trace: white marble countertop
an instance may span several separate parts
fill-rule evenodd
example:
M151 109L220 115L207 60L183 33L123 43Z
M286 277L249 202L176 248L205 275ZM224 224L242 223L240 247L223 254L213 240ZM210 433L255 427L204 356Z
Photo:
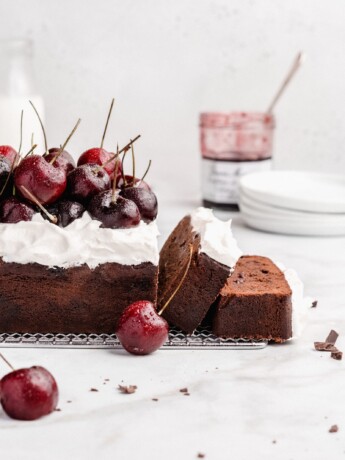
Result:
M313 341L323 341L332 327L340 333L337 346L345 352L345 238L319 238L289 237L256 232L245 227L238 215L234 218L234 233L244 252L270 256L297 270L305 284L306 293L318 299L318 307L309 311L306 328L301 338L285 345L271 345L260 351L179 351L165 350L146 357L134 357L122 351L96 350L5 349L4 354L17 368L38 364L46 367L56 378L60 391L59 412L34 422L20 422L12 420L0 412L0 447L2 456L8 460L47 458L52 459L184 459L197 459L200 452L207 459L239 459L260 458L286 460L298 459L309 460L345 458L345 361L334 361L329 354L313 351ZM163 239L182 215L193 208L194 203L175 203L161 207L160 220ZM136 393L129 395L122 394L116 389L120 383L138 385ZM338 433L328 433L332 424L340 426ZM178 390L188 387L190 396L186 396ZM5 366L0 363L1 375L8 372ZM92 386L100 391L91 392Z

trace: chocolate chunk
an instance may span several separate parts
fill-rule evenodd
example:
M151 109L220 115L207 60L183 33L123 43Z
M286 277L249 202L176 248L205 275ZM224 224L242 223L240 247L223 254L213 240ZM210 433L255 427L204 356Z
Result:
M335 344L339 335L336 331L332 330L331 330L327 338L326 337L326 342L333 345Z
M137 386L135 385L130 385L126 386L122 385L118 385L118 388L121 393L126 394L132 394L136 392L137 388Z
M335 349L335 350L331 352L331 358L335 359L336 360L342 360L342 357L343 353L337 349Z
M337 425L332 425L329 430L329 433L334 433L338 432L339 429Z
M326 342L314 342L314 346L317 351L325 351L332 352L337 350L337 348L333 344Z

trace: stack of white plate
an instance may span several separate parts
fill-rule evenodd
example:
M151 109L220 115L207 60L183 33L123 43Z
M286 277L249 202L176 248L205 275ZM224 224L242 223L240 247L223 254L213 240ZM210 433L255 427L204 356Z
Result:
M249 174L244 176L240 180L240 207L243 218L248 225L259 230L285 234L318 236L345 235L345 176L330 174L290 171L268 171Z

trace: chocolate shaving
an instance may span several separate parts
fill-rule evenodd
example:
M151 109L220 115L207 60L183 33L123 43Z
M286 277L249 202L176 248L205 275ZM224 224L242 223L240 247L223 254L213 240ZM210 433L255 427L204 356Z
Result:
M329 433L334 433L338 432L339 429L337 425L332 425L329 430Z
M336 331L332 330L331 330L328 336L325 341L326 341L326 343L334 345L336 342L339 335Z
M126 394L132 394L136 392L137 388L137 386L135 385L130 385L126 386L122 385L118 385L118 388L121 393Z
M98 392L99 390L95 388L90 388L90 392Z
M343 354L340 350L336 349L335 350L331 352L331 358L335 359L336 360L342 360L342 356Z

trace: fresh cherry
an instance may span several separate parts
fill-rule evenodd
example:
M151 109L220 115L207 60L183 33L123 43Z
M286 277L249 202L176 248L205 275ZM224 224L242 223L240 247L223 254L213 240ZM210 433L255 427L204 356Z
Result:
M2 155L7 158L11 166L15 160L18 154L17 155L17 151L10 146L6 145L2 145L4 146L0 146L0 155Z
M108 173L97 165L93 164L84 164L74 169L68 176L68 193L71 198L81 202L87 203L91 198L101 192L109 189L111 185L111 181Z
M20 420L35 420L54 411L58 402L58 389L57 384L54 378L45 368L38 366L32 366L34 367L15 370L4 376L0 382L0 398L1 404L5 412L12 418Z
M21 187L23 186L37 198L41 204L49 204L57 200L62 195L66 188L67 180L65 171L59 168L55 164L50 164L44 157L37 155L31 155L22 160L15 170L14 175L14 183L16 187L25 198L31 200L29 196L25 193Z
M64 150L59 154L60 150L59 148L53 148L49 149L48 154L43 156L47 162L51 162L54 158L56 158L53 164L56 168L60 168L64 170L66 174L70 173L76 166L75 162L72 156L65 150ZM58 153L59 155L58 157L57 158Z
M77 165L80 166L86 164L93 164L102 165L112 158L114 157L114 153L109 152L102 148L95 147L90 149L86 151L79 157ZM114 159L108 163L104 165L104 168L107 172L113 181L116 162L116 160ZM118 170L117 177L119 178L122 173L121 161L118 158Z
M48 207L47 210L49 213L57 217L57 224L61 227L66 227L75 220L81 217L85 211L85 207L81 203L74 201L66 200L62 200ZM42 217L49 220L49 218L44 214L46 213L42 213Z
M152 191L147 189L133 186L135 187L127 187L121 190L120 195L121 196L134 202L137 206L139 210L142 219L147 223L152 221L156 218L158 210L158 206L157 199L155 195Z
M31 221L35 211L29 204L19 201L16 197L12 196L1 201L0 204L0 223L17 223L21 221Z
M134 202L117 195L114 200L113 190L107 190L93 197L89 205L88 210L92 218L101 221L103 228L129 228L137 226L140 222L140 213L138 208Z
M122 189L123 189L127 187L132 187L134 186L139 188L143 188L147 190L151 190L150 186L144 181L142 179L136 178L135 177L133 181L133 176L129 175L124 175L124 179L122 175L118 177L117 184L117 188Z
M154 352L164 344L168 337L169 328L166 320L158 315L152 302L142 300L133 303L125 309L120 318L117 325L116 334L123 347L130 353L138 355L145 355Z
M5 188L9 181L11 172L11 164L8 158L2 155L0 155L0 192L3 192Z

